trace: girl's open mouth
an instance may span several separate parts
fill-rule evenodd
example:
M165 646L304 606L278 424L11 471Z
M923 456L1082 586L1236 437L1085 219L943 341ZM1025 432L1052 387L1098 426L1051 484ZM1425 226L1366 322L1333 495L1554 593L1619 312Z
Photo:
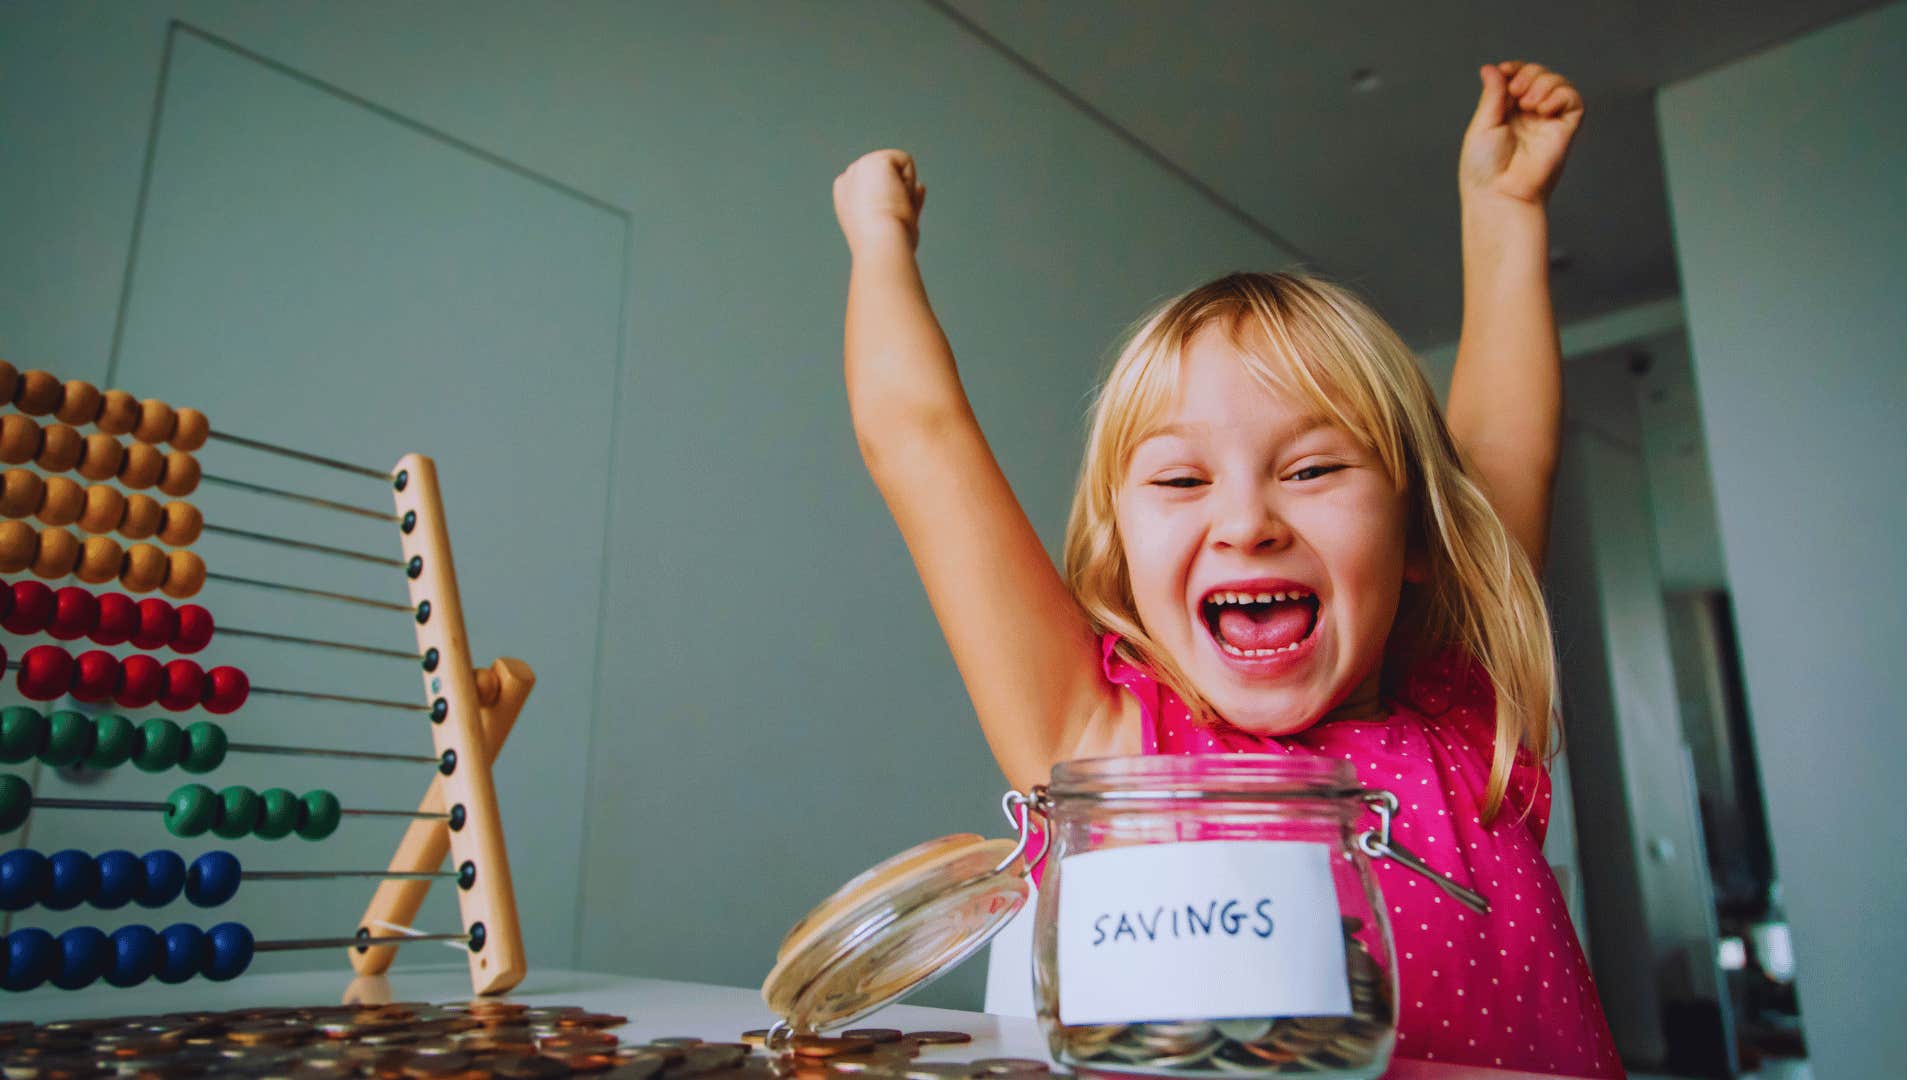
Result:
M1293 583L1263 582L1221 587L1209 591L1202 600L1200 613L1222 655L1239 666L1261 668L1289 666L1312 649L1320 622L1320 602L1315 592Z

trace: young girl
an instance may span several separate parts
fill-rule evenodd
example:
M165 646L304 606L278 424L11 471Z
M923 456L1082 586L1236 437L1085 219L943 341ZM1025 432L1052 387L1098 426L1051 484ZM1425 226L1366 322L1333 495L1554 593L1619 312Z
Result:
M1364 785L1393 789L1401 804L1393 835L1431 869L1491 900L1492 914L1478 916L1408 869L1376 861L1393 929L1401 993L1398 1060L1580 1076L1622 1076L1589 973L1541 849L1550 797L1545 770L1555 689L1550 635L1536 573L1543 552L1559 424L1559 352L1547 287L1545 203L1584 111L1577 91L1538 64L1483 66L1483 91L1460 154L1466 309L1447 416L1443 417L1409 350L1374 313L1340 287L1297 274L1236 274L1202 286L1148 314L1100 389L1072 511L1063 581L1019 507L976 424L914 262L924 189L907 154L883 150L857 160L835 183L835 207L852 252L845 366L860 451L904 535L996 758L1014 787L1042 784L1058 761L1125 754L1246 752L1336 755L1352 760Z

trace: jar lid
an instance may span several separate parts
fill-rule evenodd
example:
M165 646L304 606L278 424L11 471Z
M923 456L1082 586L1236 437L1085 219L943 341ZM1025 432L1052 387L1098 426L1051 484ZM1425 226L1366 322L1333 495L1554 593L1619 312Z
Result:
M806 915L787 934L760 992L768 1005L793 1031L818 1031L846 1025L902 997L969 958L1017 913L1028 897L1027 865L1014 839L987 840L976 834L953 834L917 845L856 876ZM1024 807L1019 824L1025 833Z
M1048 791L1052 800L1280 800L1306 798L1348 799L1363 794L1352 761L1301 755L1257 754L1197 754L1189 755L1144 755L1083 759L1056 764Z

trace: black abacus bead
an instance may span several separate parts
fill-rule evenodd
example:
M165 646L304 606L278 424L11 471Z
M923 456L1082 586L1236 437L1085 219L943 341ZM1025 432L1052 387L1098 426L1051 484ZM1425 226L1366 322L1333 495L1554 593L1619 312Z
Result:
M473 861L464 861L459 867L457 883L462 890L470 890L477 879L477 869Z
M408 510L403 516L401 522L401 526L403 533L410 534L413 530L417 522L417 517L414 511Z
M442 775L452 775L455 770L457 762L457 755L453 749L446 749L441 756L437 771Z
M424 561L420 556L416 555L409 559L406 569L407 576L411 579L417 579L423 571Z
M430 647L423 656L422 665L423 670L430 673L437 669L440 659L439 649Z
M436 698L431 706L430 717L434 723L441 723L448 715L449 707L445 698Z
M478 952L484 948L486 943L486 930L483 922L476 922L469 927L469 935L468 946L471 951Z
M407 471L403 469L398 472L394 478L393 485L395 491L404 491L408 484L409 476Z
M426 600L421 600L418 605L415 612L416 622L420 624L424 624L428 622L431 614L431 606L430 602Z
M466 821L467 814L463 804L454 804L449 813L449 827L451 831L459 831L463 828Z
M365 941L371 938L371 934L369 929L365 927L359 927L354 934L355 938L360 940ZM370 946L365 944L355 946L356 951L363 953L367 952Z

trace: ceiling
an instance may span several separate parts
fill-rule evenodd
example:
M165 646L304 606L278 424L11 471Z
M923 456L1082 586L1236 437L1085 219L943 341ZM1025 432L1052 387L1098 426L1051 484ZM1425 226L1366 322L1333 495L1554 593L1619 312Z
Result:
M928 0L932 5L1020 61L1231 207L1295 252L1310 267L1361 290L1416 349L1449 344L1458 336L1461 282L1456 170L1459 141L1478 96L1478 64L1510 58L1537 60L1569 76L1588 102L1586 118L1551 206L1552 245L1567 257L1553 279L1557 314L1564 323L1678 292L1653 104L1654 90L1877 5L1863 0L1753 0L1743 3L1578 0L1542 5L1387 0L1364 5L1267 0ZM1373 71L1377 87L1357 93L1355 73Z

